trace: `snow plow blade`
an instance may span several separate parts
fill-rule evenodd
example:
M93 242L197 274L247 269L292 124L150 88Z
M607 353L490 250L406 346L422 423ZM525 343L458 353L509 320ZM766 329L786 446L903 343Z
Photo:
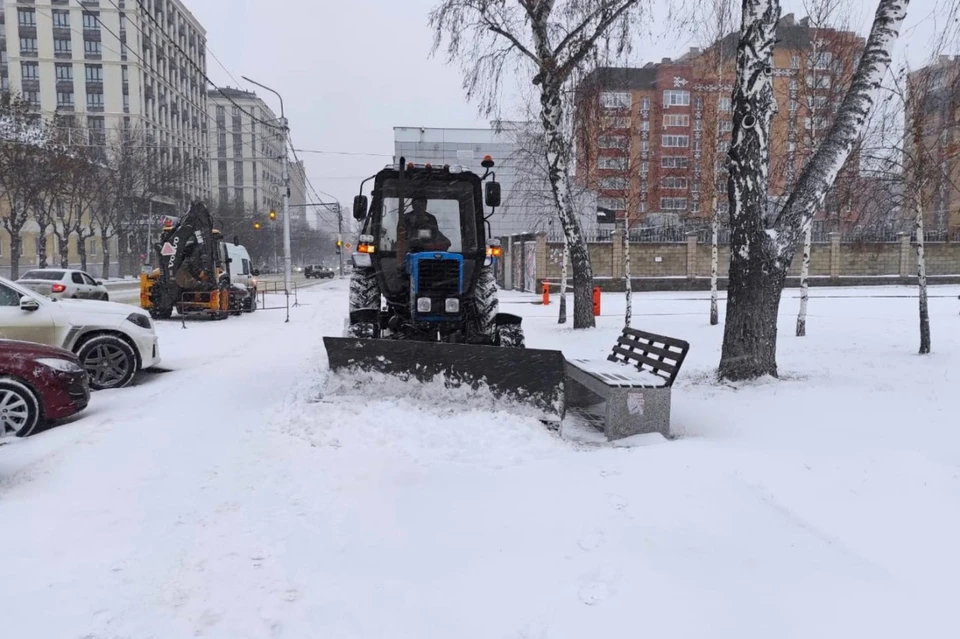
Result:
M493 346L395 340L323 337L331 371L348 370L372 371L426 382L438 375L444 376L446 383L457 386L468 385L475 388L485 384L497 398L508 398L538 408L543 421L558 422L564 417L565 397L565 359L560 351L499 347Z

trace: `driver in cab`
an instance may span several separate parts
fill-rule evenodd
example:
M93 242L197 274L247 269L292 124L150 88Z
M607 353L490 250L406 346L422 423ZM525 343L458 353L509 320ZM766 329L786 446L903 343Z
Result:
M406 252L407 246L409 251L448 251L452 242L440 231L437 218L426 210L427 202L426 198L413 198L412 203L412 211L405 213L399 228L398 253L402 254Z

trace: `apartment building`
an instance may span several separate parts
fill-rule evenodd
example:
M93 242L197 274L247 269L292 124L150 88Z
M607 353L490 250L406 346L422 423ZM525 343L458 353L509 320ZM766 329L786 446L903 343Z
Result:
M59 116L61 125L70 131L70 143L98 146L115 143L122 135L152 163L163 182L162 195L152 195L142 208L158 214L180 215L191 200L209 196L209 169L206 139L206 33L201 25L179 0L0 0L0 89L21 95L41 122ZM25 264L35 259L36 227L29 224L23 237ZM0 231L0 253L9 249L9 237ZM96 249L91 239L88 253ZM110 252L117 255L117 245Z
M598 194L597 205L615 211L618 219L629 221L630 225L705 224L716 208L725 216L727 208L727 158L732 132L732 102L738 34L733 32L704 50L694 48L676 61L669 58L637 68L599 68L578 87L577 115L581 124L576 156L578 180ZM779 24L772 76L779 109L772 122L770 190L773 207L786 194L829 124L865 43L863 39L850 32L811 27L808 20L795 21L793 14L784 16ZM844 170L830 202L820 216L819 224L827 223L830 209L841 216L848 207L842 201L854 191L848 185L860 160L855 152Z
M900 162L906 172L908 188L921 183L925 231L956 232L960 227L960 200L956 185L960 183L960 134L957 129L960 122L960 56L943 55L929 65L910 74L908 81L908 88L904 151Z
M266 215L272 210L280 213L282 205L283 187L282 157L287 152L279 119L268 105L254 93L230 87L208 91L208 106L211 123L209 147L211 182L220 206L232 206L256 215Z

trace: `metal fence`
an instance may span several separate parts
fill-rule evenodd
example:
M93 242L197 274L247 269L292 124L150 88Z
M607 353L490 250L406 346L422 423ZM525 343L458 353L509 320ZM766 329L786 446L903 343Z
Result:
M659 227L634 228L630 230L630 242L667 244L672 243L686 243L688 234L695 233L699 244L711 244L712 230L710 226L665 226ZM893 228L861 228L848 230L840 234L840 243L893 243L901 241L901 231ZM944 230L925 231L924 237L925 243L951 242L960 242L960 229L952 231ZM586 241L593 244L613 243L613 230L600 230L584 233ZM813 244L828 244L831 240L831 232L816 229L811 235ZM731 232L729 228L721 227L718 234L718 245L729 245ZM562 243L564 239L560 231L553 231L546 236L549 243ZM916 243L916 231L908 233L911 242Z

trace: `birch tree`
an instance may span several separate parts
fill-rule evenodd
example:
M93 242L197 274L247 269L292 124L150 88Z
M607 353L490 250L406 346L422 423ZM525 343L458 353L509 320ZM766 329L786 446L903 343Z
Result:
M563 127L565 111L569 109L568 91L578 72L596 54L601 43L619 53L629 49L633 26L640 13L640 0L446 0L428 16L435 31L434 52L446 41L449 60L462 60L465 72L464 87L469 97L480 97L485 113L492 113L498 101L505 67L515 62L539 90L540 120L543 130L550 185L559 221L569 247L574 281L574 328L588 328L596 326L592 311L592 265L582 229L570 198L571 133Z
M778 311L786 274L804 229L819 208L861 134L874 103L874 94L889 66L894 45L907 10L908 0L880 0L867 43L848 91L824 140L803 170L785 202L767 224L771 119L777 108L772 85L774 44L781 11L779 0L745 0L737 54L737 77L733 98L733 139L730 151L728 193L731 221L731 256L725 329L719 371L723 379L738 380L777 375L776 349Z

